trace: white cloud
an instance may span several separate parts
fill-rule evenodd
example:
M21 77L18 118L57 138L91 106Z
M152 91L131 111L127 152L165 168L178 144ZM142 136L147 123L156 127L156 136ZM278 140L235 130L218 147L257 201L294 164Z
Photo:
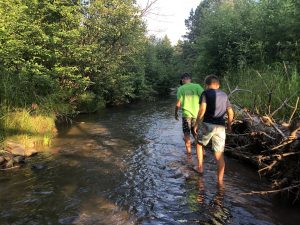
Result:
M156 35L158 37L163 37L166 35L168 36L173 44L176 44L179 39L186 33L185 21L189 16L190 12L192 8L194 9L200 4L201 0L158 0L152 7L150 12L145 18L147 22L148 28L148 33ZM143 8L147 5L148 0L137 0L138 5Z

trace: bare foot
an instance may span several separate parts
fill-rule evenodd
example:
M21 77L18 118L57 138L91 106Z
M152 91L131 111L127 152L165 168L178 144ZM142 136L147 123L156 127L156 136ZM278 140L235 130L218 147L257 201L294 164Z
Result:
M192 167L194 168L192 169L200 175L203 175L203 168L198 167L194 166L196 167Z

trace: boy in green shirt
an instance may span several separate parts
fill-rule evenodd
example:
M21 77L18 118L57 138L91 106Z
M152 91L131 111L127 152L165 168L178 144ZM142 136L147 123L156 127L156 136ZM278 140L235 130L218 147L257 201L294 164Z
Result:
M182 86L178 88L177 93L177 101L175 109L175 119L179 121L178 110L182 107L182 126L183 130L186 149L187 153L191 155L191 147L190 134L192 133L196 141L197 136L194 131L194 127L196 123L196 119L198 114L199 108L199 100L201 95L204 90L199 84L191 83L191 75L185 72L181 77Z

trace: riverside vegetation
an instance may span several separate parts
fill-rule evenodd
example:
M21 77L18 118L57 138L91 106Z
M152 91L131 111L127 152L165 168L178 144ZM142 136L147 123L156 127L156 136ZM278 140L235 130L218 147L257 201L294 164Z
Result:
M300 81L299 73L300 51L300 1L293 0L203 0L196 9L191 11L190 16L186 21L187 32L183 41L172 47L167 37L160 39L146 36L146 29L143 19L144 11L138 8L133 0L106 0L84 1L8 0L0 2L0 95L1 99L0 126L2 140L19 133L24 141L34 135L41 135L46 144L55 130L54 120L75 115L79 112L93 112L105 107L153 98L157 95L168 93L171 86L177 85L176 75L184 71L191 72L195 81L201 82L206 75L213 73L223 78L223 88L232 93L231 98L240 108L245 108L260 116L266 116L278 125L287 122L285 127L298 123L300 114L298 104ZM291 156L293 163L299 160L299 154ZM300 179L297 175L292 178L298 184ZM43 121L36 127L32 126L38 121Z
M0 129L1 143L6 139L12 139L17 138L19 142L26 144L36 137L40 138L44 144L48 144L55 131L55 120L68 118L80 112L94 112L106 106L112 106L150 98L168 92L174 72L173 67L173 49L168 38L159 39L146 37L146 29L143 19L143 11L131 0L120 0L70 1L58 0L54 1L38 0L9 0L0 2Z

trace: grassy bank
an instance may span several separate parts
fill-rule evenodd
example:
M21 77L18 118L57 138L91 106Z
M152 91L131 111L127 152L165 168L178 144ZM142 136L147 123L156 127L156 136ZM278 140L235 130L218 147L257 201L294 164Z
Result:
M275 65L257 69L253 68L247 68L242 70L227 72L223 80L223 88L227 88L228 92L229 86L232 92L236 89L243 89L235 92L232 96L232 100L233 102L256 112L262 115L268 115L273 114L273 117L284 121L288 120L292 113L297 99L300 95L300 75L295 66L288 68L284 65ZM299 108L295 113L295 117L300 116Z
M27 147L33 148L32 147L49 145L53 136L54 136L56 132L55 123L55 115L39 115L35 114L32 110L26 109L19 109L10 110L6 109L1 111L1 121L0 119L1 127L1 146L5 145L5 141L8 140L23 144Z

